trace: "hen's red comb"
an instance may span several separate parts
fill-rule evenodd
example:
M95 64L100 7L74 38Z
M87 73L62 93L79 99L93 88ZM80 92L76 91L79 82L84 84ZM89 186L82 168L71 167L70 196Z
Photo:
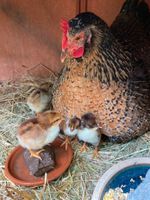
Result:
M60 27L64 34L67 34L67 32L69 29L69 25L67 20L63 19L62 19L60 23Z

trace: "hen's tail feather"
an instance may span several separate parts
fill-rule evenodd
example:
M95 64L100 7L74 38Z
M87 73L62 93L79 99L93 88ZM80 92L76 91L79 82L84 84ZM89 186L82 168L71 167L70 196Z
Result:
M143 22L147 24L148 24L148 23L150 20L150 13L148 5L146 4L144 0L126 0L121 9L120 14L121 14L125 15L131 13L131 12L136 14L136 18L137 18Z
M143 1L141 2L140 2L137 8L137 13L140 20L145 24L149 26L150 29L150 13L148 5Z
M111 27L112 32L115 32L116 34L121 31L118 29L120 29L126 32L123 34L128 34L128 31L127 31L129 28L129 32L131 30L130 34L131 33L133 29L134 32L134 25L135 27L135 28L141 26L145 29L149 31L150 31L150 13L149 8L147 4L144 0L126 0L121 9L121 10L119 14L113 23ZM122 29L123 27L123 30Z
M135 11L137 6L139 2L139 0L126 0L121 9L120 13L122 13L126 14L131 11Z
M145 65L149 66L150 64L150 60L149 56L150 52L150 12L148 6L144 0L126 0L119 14L113 23L110 28L112 32L125 49L129 51L137 58L144 60Z

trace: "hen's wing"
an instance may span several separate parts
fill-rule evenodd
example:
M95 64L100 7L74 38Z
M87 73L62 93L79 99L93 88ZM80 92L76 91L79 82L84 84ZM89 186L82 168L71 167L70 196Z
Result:
M150 14L148 6L144 1L138 0L126 0L119 14L111 26L111 30L113 34L126 49L131 52L134 56L135 57L144 61L145 66L150 66L150 18Z

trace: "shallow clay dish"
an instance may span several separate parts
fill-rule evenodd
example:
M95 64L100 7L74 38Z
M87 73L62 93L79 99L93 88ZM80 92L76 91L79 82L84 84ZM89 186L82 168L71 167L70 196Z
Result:
M5 176L16 185L29 186L33 187L43 185L44 181L44 178L42 177L35 177L32 175L30 175L29 171L26 165L23 157L23 153L24 149L20 146L18 146L11 152L6 161L5 166ZM73 151L70 145L68 147L67 151L65 151L64 147L60 147L60 146L63 141L62 139L58 138L52 143L52 145L54 148L56 164L55 168L51 171L49 172L47 177L48 181L49 182L56 179L57 178L63 174L67 169L71 163L73 156Z

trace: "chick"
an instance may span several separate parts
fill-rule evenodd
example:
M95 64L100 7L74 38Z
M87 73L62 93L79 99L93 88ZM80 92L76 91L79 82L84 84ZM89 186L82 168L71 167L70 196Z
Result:
M63 122L62 130L66 136L66 138L64 142L63 142L61 146L65 145L65 150L67 150L68 146L68 144L70 144L69 136L70 137L72 138L76 136L79 128L81 124L81 120L77 117L72 117L74 118L68 119L68 120Z
M86 143L93 144L91 145L95 146L95 151L94 149L93 157L97 157L98 155L98 146L100 142L101 138L100 128L97 125L95 116L91 113L88 113L84 114L81 118L81 125L79 130L77 134L78 139L84 142L83 146L81 148L81 152L86 151L87 149Z
M59 134L60 130L59 124L60 124L63 119L63 118L60 113L59 113L52 111L45 111L47 112L39 113L36 118L30 119L21 124L18 130L17 137L19 142L22 147L26 148L30 151L31 155L32 156L41 159L39 153L45 150L41 149L46 145L53 142Z
M31 94L28 96L27 100L27 104L32 111L36 112L36 113L45 111L47 108L49 104L50 100L50 98L47 91L43 89L37 89L33 90Z

